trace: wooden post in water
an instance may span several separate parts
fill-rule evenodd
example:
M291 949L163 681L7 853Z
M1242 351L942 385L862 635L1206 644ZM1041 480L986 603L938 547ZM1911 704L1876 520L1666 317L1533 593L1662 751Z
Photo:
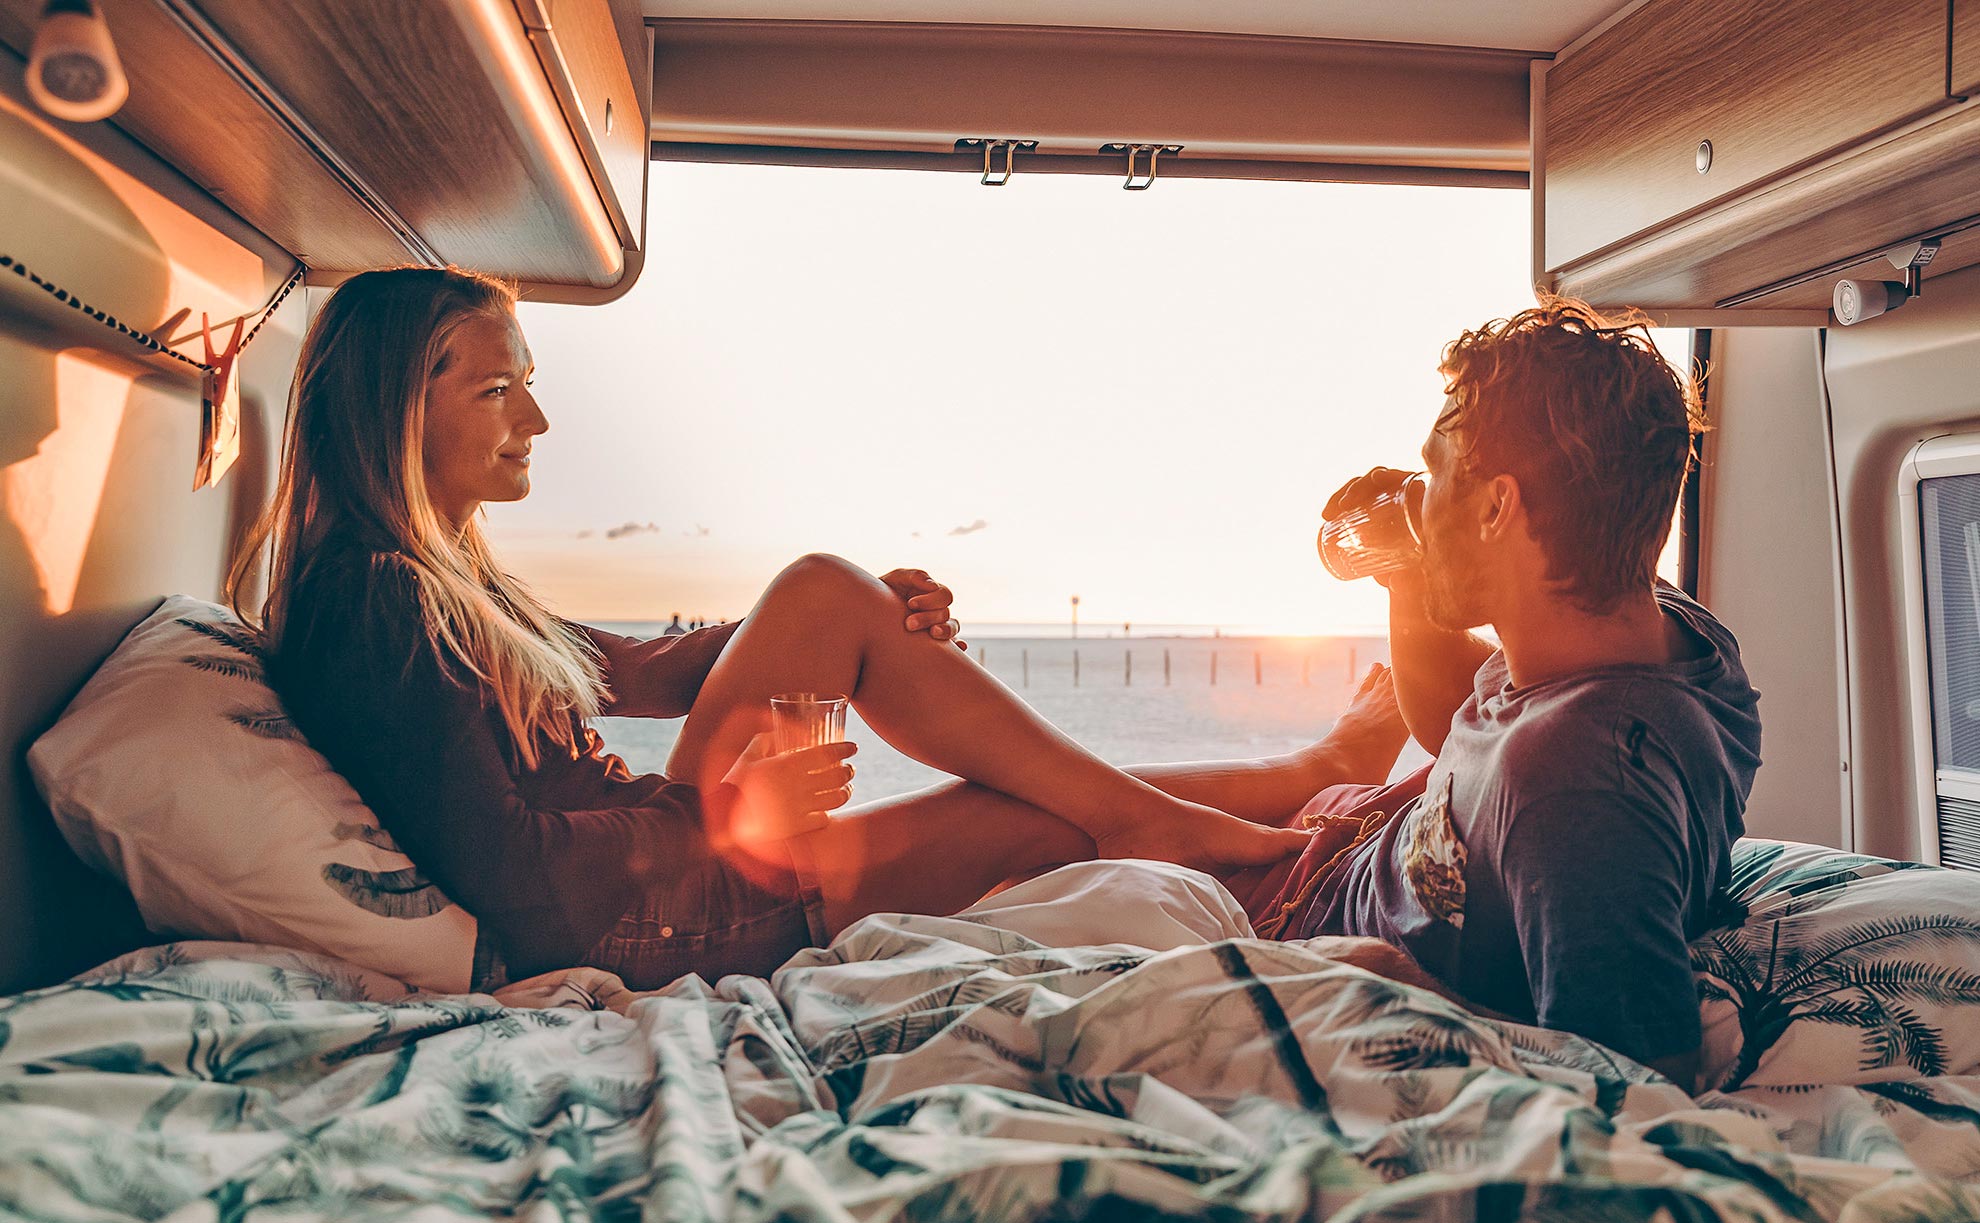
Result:
M1165 647L1163 652L1164 666L1164 686L1167 687L1171 685L1171 658L1169 648Z
M1255 686L1262 686L1262 652L1254 650L1254 668Z
M1132 681L1132 656L1131 649L1124 651L1124 687L1131 687Z
M1022 687L1029 688L1029 670L1028 647L1021 650L1022 668Z
M1080 656L1079 651L1075 648L1073 652L1073 685L1077 688L1080 684Z
M1351 688L1355 683L1358 672L1358 648L1350 647L1348 654L1347 681Z
M1210 662L1210 685L1215 686L1217 682L1218 664L1218 656L1217 652L1213 650Z

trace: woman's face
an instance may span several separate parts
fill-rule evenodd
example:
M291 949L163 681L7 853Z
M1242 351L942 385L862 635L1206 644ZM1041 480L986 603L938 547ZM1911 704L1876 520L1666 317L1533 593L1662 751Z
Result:
M530 492L529 457L533 438L549 427L527 386L534 364L513 315L476 315L457 326L448 340L439 372L429 379L423 434L423 464L429 498L437 512L457 527L464 526L481 502L519 500Z

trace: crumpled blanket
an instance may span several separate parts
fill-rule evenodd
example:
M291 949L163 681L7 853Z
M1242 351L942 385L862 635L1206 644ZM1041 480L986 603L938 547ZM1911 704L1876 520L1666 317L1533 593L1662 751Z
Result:
M640 995L593 969L546 975L495 995L434 996L325 957L241 944L179 943L131 954L58 986L0 1000L0 1212L32 1220L317 1218L970 1219L1489 1220L1974 1220L1980 1213L1980 1080L1944 1078L1866 1087L1755 1088L1694 1099L1642 1067L1577 1037L1480 1019L1448 1001L1327 958L1312 946L1225 936L1243 919L1202 875L1146 863L1070 867L953 918L877 915L764 979L686 980ZM1049 898L1092 898L1113 897L1089 945L1052 946L1066 919Z

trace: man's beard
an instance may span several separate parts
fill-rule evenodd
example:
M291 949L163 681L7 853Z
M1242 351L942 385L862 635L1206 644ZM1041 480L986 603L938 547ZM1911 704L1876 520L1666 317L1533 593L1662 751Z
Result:
M1438 627L1453 631L1463 631L1483 625L1489 620L1481 601L1481 568L1474 543L1460 532L1429 530L1424 547L1424 608L1427 618Z

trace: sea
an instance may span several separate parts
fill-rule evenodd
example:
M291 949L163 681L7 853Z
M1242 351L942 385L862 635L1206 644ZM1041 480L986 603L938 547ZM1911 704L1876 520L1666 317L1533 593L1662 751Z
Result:
M1230 634L1216 626L1156 625L1082 631L1076 639L1063 624L966 626L967 652L983 669L1079 743L1113 764L1242 759L1280 754L1311 744L1329 731L1371 665L1389 661L1387 639L1379 635L1301 637ZM847 737L858 744L854 804L897 796L950 780L947 774L896 752L858 719L856 704L848 719ZM596 723L609 748L637 772L662 772L682 722L608 717ZM658 636L663 623L599 623L607 631L638 637ZM1429 758L1411 742L1398 765L1398 775Z

